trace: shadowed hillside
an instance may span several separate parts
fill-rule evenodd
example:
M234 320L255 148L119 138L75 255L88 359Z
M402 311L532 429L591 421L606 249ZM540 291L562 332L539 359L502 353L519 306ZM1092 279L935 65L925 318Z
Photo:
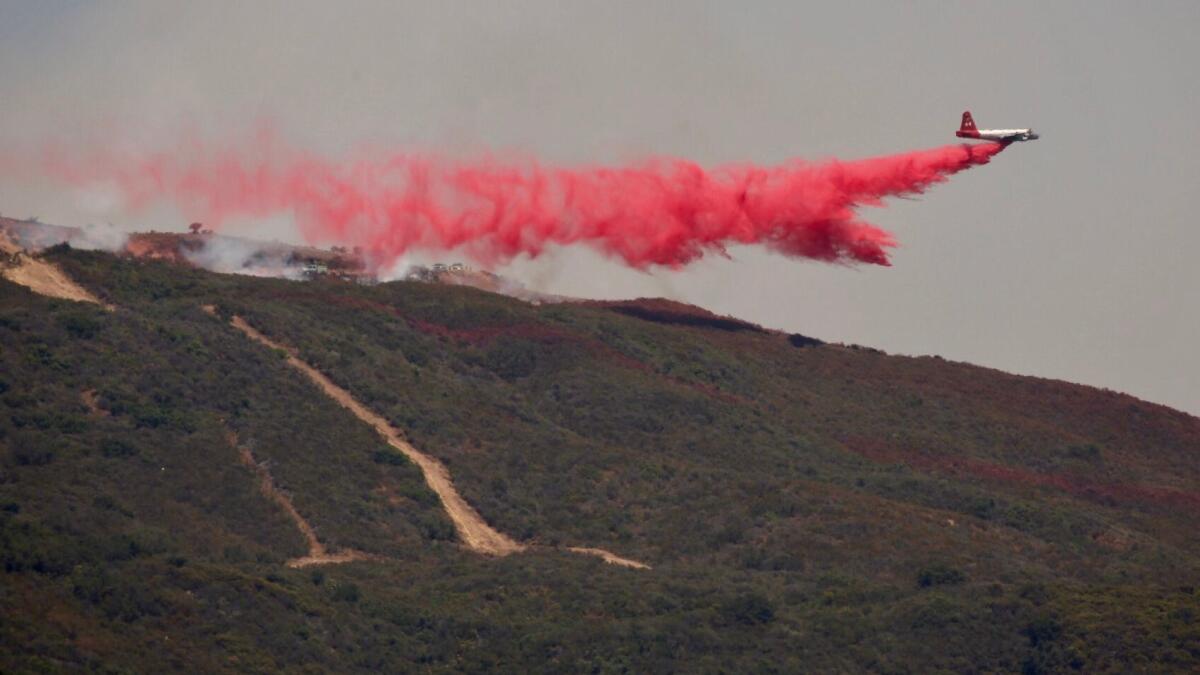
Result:
M928 672L1194 670L1200 657L1200 541L1200 419L1129 396L930 358L899 357L782 333L666 301L534 305L472 288L410 282L364 286L232 276L63 248L46 256L114 310L42 297L0 280L0 483L4 670L100 665L138 669L276 670L829 671ZM499 560L465 549L419 469L269 349L227 324L235 315L332 381L446 467L462 497L489 524L530 549ZM293 570L284 563L313 549L291 513L262 489L264 471L327 550L362 551L362 560ZM648 563L653 569L626 569L554 549L598 547ZM263 469L246 466L231 433Z

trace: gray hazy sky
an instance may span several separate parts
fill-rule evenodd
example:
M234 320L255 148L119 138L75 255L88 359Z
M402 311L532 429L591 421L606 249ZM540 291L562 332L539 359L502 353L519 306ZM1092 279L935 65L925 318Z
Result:
M804 7L794 2L245 2L0 2L0 142L92 134L115 127L149 142L188 125L216 133L245 130L256 121L272 118L295 141L330 154L370 142L403 148L516 149L555 162L613 162L674 154L707 163L870 156L949 143L963 108L971 108L981 126L1034 126L1043 139L1012 147L989 165L955 177L916 202L900 201L866 215L901 239L891 268L830 266L744 248L680 271L636 272L582 249L513 264L507 272L539 290L589 297L666 296L783 329L910 354L928 354L1115 389L1200 413L1200 273L1193 259L1200 242L1192 200L1200 187L1200 134L1196 127L1200 89L1200 2L1018 2L843 2ZM187 217L166 210L129 215L31 179L0 183L0 213L66 224L109 221L131 229L180 229ZM239 224L250 234L280 234L287 222Z

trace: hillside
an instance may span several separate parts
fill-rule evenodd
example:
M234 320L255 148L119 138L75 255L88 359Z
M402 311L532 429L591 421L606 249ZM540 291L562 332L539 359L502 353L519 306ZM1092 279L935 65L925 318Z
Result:
M1200 667L1200 419L1122 394L925 357L911 358L785 334L664 300L535 304L469 287L404 281L370 286L223 275L163 262L55 247L44 257L106 305L48 298L0 278L0 580L0 671L90 668L110 670L659 672L664 671L1084 672L1193 671ZM440 465L465 506L516 548L481 552L445 507L453 501L430 477ZM345 558L340 564L288 564L313 555L315 538L321 553ZM607 564L596 549L646 567Z
M0 239L8 242L6 249L14 247L35 252L63 243L86 250L99 249L145 259L155 259L222 272L293 278L324 276L346 280L373 282L374 278L366 273L366 266L360 251L336 247L328 250L273 241L263 241L213 232L194 222L188 232L124 232L114 228L89 226L84 228L56 226L35 220L22 220L0 217Z

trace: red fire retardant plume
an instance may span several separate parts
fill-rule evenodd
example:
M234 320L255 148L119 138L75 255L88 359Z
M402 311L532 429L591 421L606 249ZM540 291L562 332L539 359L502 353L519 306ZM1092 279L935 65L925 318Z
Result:
M681 267L711 252L723 254L729 244L760 244L790 256L845 263L889 264L887 249L897 244L890 234L861 220L859 206L879 206L885 197L916 194L962 170L986 163L1005 147L999 144L955 145L855 161L791 162L770 168L744 164L707 169L680 159L657 159L626 167L554 168L532 162L454 161L427 155L398 154L335 162L290 149L267 137L237 147L191 142L172 151L139 156L95 151L88 156L48 151L45 164L50 173L80 185L98 181L117 186L130 208L165 201L176 205L186 217L217 227L224 219L293 214L310 242L361 246L375 265L386 266L408 251L458 249L484 263L503 262L521 255L537 256L549 245L588 245L639 269L654 265Z

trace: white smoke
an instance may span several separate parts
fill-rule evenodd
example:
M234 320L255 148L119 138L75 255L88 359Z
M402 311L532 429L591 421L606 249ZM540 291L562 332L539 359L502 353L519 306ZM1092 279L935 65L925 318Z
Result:
M303 278L302 268L288 264L280 255L271 255L265 252L261 243L230 237L215 235L208 235L203 238L202 245L196 248L183 247L180 252L191 264L214 272L238 274L253 276L286 278L296 280Z
M376 270L376 275L379 281L383 282L399 280L410 278L416 271L425 266L418 262L412 256L400 256L393 263L385 267L382 267Z
M80 229L73 231L68 237L66 241L73 248L84 250L98 250L110 252L118 252L123 250L128 239L128 233L110 223L102 225L89 224Z

